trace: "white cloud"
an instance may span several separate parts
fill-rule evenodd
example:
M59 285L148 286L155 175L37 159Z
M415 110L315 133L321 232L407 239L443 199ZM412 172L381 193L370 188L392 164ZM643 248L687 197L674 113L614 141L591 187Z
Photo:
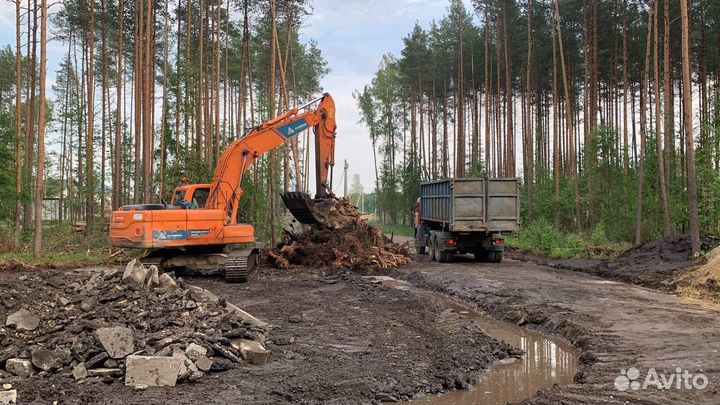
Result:
M325 0L315 0L314 13L305 20L302 38L315 38L332 72L321 81L323 88L333 96L336 102L338 126L338 134L336 150L336 167L341 170L344 158L350 163L349 174L358 173L368 192L374 181L372 146L367 129L358 122L360 114L352 95L353 90L362 88L369 83L384 53L399 54L403 45L402 38L410 32L416 22L427 29L432 19L440 19L447 12L448 0L351 0L347 1ZM471 12L472 6L470 0L463 0ZM336 184L340 177L335 175Z

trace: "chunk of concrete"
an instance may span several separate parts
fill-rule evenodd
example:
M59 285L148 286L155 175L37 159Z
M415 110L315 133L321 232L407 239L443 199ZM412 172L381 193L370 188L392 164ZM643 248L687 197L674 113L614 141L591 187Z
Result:
M72 374L74 378L76 381L84 379L88 377L88 371L86 367L84 362L81 362L73 368Z
M17 400L17 390L12 389L14 390L0 391L0 405L7 405L16 404Z
M175 386L177 380L181 359L174 357L144 356L132 355L127 357L126 364L125 385L134 387L139 385L152 386Z
M33 363L28 359L12 358L6 361L5 370L16 376L24 378L30 377L34 371Z
M189 289L191 298L196 301L217 303L219 301L219 297L213 293L205 289L199 287L193 286L189 286L188 289Z
M159 285L161 288L168 289L173 289L177 288L177 284L175 280L168 274L164 273L159 275L158 279Z
M132 330L126 327L116 326L118 327L106 327L97 329L95 333L103 347L112 359L121 359L128 355L134 351L134 342Z
M155 287L159 286L159 271L156 265L151 265L148 269L145 281L145 287L149 289L155 288Z
M128 263L122 277L122 282L130 288L136 290L142 290L145 285L145 281L148 273L148 269L141 263L136 259L134 259Z
M230 303L226 303L226 307L231 311L236 313L242 320L254 326L261 328L265 328L269 325L266 322L262 321L235 305Z
M119 368L96 368L87 370L88 377L98 377L102 378L109 377L118 377L122 376L122 370Z
M55 369L61 368L63 364L63 356L59 353L55 351L43 348L39 348L41 349L32 350L31 357L32 364L38 368L45 371L49 371Z
M172 357L180 359L180 364L178 368L178 376L182 377L188 372L188 368L187 363L192 364L192 363L181 349L174 349L172 353Z
M202 356L204 356L208 353L206 348L194 343L190 343L185 350L185 354L188 358L194 362L198 360Z
M261 365L267 361L272 352L266 349L260 342L247 339L232 339L231 344L235 349L239 351L244 359L252 364Z
M198 358L195 362L196 367L200 370L204 372L208 371L212 367L213 361L211 360L207 357L203 355Z
M40 319L27 309L21 309L7 316L5 326L14 326L17 330L26 331L31 331L36 329L39 325Z

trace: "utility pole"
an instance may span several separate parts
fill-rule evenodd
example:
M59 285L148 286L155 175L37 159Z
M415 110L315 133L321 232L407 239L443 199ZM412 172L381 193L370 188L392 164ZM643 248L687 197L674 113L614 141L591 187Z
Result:
M349 165L346 159L344 161L344 171L343 175L344 181L344 197L347 198L348 196L348 178L347 174L349 166Z

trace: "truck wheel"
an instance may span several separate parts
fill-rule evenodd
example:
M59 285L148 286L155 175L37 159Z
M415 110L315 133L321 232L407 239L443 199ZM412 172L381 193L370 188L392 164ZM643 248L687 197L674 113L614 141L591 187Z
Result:
M490 262L494 263L498 263L502 262L503 256L503 252L501 251L493 251L495 252L491 252L489 259Z
M443 251L439 251L438 253L437 251L438 261L438 262L443 263L447 262L447 252Z

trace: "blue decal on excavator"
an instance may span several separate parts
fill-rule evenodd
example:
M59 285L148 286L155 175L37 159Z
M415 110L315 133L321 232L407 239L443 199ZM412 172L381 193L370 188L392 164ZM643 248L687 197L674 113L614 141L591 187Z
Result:
M301 132L309 127L309 125L305 119L299 121L291 123L281 126L277 129L285 138L289 138L295 136Z

